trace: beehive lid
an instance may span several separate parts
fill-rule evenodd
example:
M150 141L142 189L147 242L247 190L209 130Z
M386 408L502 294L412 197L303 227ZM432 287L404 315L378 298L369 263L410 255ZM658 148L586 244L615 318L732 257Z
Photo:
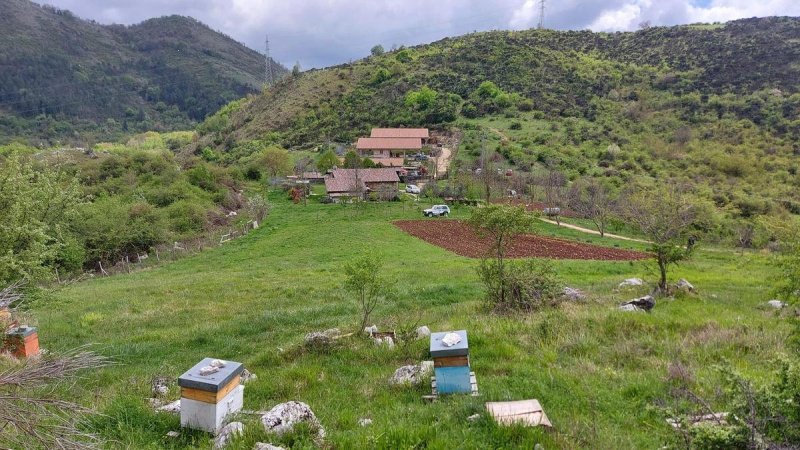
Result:
M469 353L466 329L457 331L439 332L431 333L430 346L431 357L435 358L439 357L456 356L462 356L470 354ZM459 342L451 346L446 345L441 341L450 333L455 333L461 338Z
M35 327L23 326L18 326L20 327L13 328L6 332L9 335L27 337L37 332L37 329Z
M217 392L229 384L233 378L241 374L244 368L241 363L230 361L225 361L225 366L220 368L217 372L206 375L200 375L201 369L212 364L215 358L206 358L180 376L178 380L179 387L191 388L211 392Z

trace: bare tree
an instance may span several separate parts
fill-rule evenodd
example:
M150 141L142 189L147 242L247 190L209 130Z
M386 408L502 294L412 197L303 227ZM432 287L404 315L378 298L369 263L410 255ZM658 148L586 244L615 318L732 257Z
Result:
M612 219L615 209L615 202L611 197L607 188L596 180L591 180L587 181L579 181L574 184L570 190L568 197L568 203L570 208L586 218L592 220L599 232L601 237L605 237L605 231L609 221Z
M656 260L660 274L658 287L663 292L667 292L667 273L668 267L689 257L694 245L684 246L690 236L690 230L696 219L697 212L695 207L681 190L674 186L668 185L660 189L638 189L628 192L621 205L620 210L623 216L642 231L651 243L649 248Z
M560 226L560 220L561 208L563 201L563 197L562 190L566 182L566 178L563 173L551 168L545 176L542 183L544 188L546 208L545 213L548 217L553 217Z

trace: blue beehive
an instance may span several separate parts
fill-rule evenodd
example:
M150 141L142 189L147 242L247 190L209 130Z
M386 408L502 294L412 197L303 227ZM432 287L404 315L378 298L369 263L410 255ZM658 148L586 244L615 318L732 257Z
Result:
M434 369L436 380L436 389L439 394L464 393L472 393L470 374L469 350L466 330L450 332L440 332L431 334L430 350L434 363ZM450 333L455 333L460 337L460 341L450 346L444 344L442 340Z

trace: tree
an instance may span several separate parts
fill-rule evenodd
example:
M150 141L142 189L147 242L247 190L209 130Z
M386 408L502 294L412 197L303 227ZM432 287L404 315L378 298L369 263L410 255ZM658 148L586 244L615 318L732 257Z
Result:
M344 167L349 169L353 169L360 168L362 164L362 160L361 159L356 152L351 150L345 154L344 163Z
M363 330L368 324L371 314L382 301L392 296L394 282L381 275L383 268L383 260L372 252L364 254L344 266L345 277L344 288L355 295L357 303L361 309L361 319L358 331Z
M371 48L371 55L374 56L378 56L383 55L385 52L383 45L377 44Z
M560 217L562 201L562 188L566 182L566 178L563 173L557 170L550 169L543 179L543 185L545 193L545 200L547 207L547 215L554 218L560 226Z
M576 182L571 189L569 195L569 207L584 217L592 220L599 232L601 237L604 237L606 228L608 223L614 215L615 207L615 203L607 189L604 185L595 180Z
M691 229L697 218L697 209L683 192L674 186L666 186L660 189L636 189L626 195L620 208L623 217L641 230L650 242L650 250L656 260L660 274L658 288L663 292L667 292L667 272L669 267L691 256L693 245L686 245L689 238Z
M332 149L326 149L320 156L317 160L316 166L318 171L323 174L327 173L327 172L341 163L338 157Z
M514 237L529 230L533 222L534 218L522 208L495 204L490 204L482 208L475 209L468 222L479 236L488 237L491 243L489 251L479 267L479 273L486 286L492 301L497 305L505 306L509 289L506 268L506 257L507 249Z
M761 221L769 232L779 240L779 252L773 256L772 264L779 269L774 293L791 303L800 303L800 223L776 219L765 219Z
M292 69L292 73L291 71L293 77L298 77L300 76L302 71L299 61L297 62L296 62Z
M77 179L64 171L46 165L40 168L35 167L33 162L12 153L0 166L0 284L21 279L40 280L51 276L53 267L58 267L63 253L73 241L70 234L69 225L77 214L77 208L81 200Z
M258 159L259 165L265 168L267 175L271 178L288 174L292 172L292 167L291 156L287 150L277 147L269 147L263 151Z

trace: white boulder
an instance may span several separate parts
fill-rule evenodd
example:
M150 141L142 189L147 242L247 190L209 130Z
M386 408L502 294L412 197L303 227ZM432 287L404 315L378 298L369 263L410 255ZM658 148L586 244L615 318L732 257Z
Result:
M222 428L214 440L214 450L221 450L228 446L233 439L238 435L243 435L244 425L240 422L231 422Z
M431 370L431 366L424 363L419 365L408 365L398 368L388 382L393 385L404 385L408 384L415 385L422 383Z
M685 279L681 278L676 285L676 287L680 290L685 290L690 292L694 291L694 287L690 282Z
M569 287L564 287L563 292L563 297L571 301L585 301L587 298L586 294L582 291L578 289Z
M261 421L266 431L280 435L290 432L299 423L307 423L318 430L318 436L324 439L325 431L321 424L309 406L303 402L293 401L278 404L261 417Z
M431 330L426 326L421 326L416 329L417 339L423 339L430 336L431 334Z
M262 443L260 442L255 444L254 450L285 450L285 448L283 447L275 446L269 443Z
M786 303L776 299L774 299L767 302L767 305L775 309L781 309L787 306Z
M618 287L620 288L633 287L643 286L644 285L644 281L642 279L638 278L629 278L620 283Z

